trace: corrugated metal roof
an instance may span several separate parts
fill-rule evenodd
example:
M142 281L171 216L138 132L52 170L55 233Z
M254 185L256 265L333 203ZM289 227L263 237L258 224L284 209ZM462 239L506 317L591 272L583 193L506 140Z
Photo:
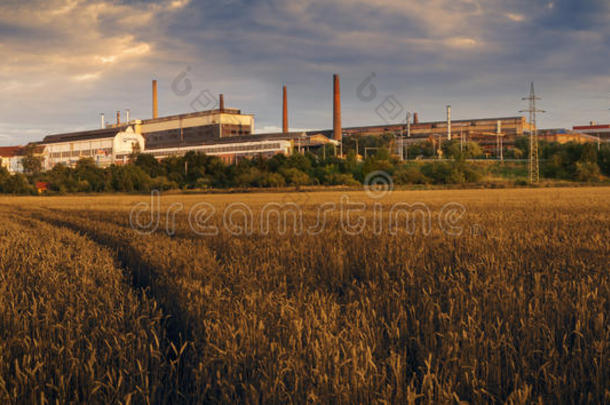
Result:
M187 113L174 115L142 120L142 124L148 124L174 120L179 119L193 118L212 115L215 114L230 114L245 115L252 116L252 114L242 114L241 110L232 108L226 108L223 110L218 109L212 110Z
M586 130L605 129L610 129L610 124L604 124L600 125L596 125L578 126L573 126L573 129L576 130Z
M123 125L108 128L69 133L59 134L46 136L43 140L41 144L47 144L88 140L112 138L118 133L123 131L129 127L129 125Z
M352 131L381 130L387 130L387 131L399 129L406 127L406 123L391 123L389 124L384 124L367 126L347 127L342 128L343 131ZM521 116L514 116L510 117L499 117L489 118L467 119L453 119L452 124L479 122L484 122L507 121L512 120L517 121L521 121L525 118ZM445 124L448 122L446 121L421 121L416 124L411 122L411 130L426 129L426 126L438 124ZM332 137L333 133L333 129L324 129L320 130L314 130L305 132L309 135L320 134Z

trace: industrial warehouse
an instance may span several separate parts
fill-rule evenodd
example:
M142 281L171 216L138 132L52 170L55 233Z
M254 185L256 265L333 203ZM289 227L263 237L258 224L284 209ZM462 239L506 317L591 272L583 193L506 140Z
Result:
M254 134L254 115L242 113L239 109L225 107L224 95L220 94L217 108L211 110L159 117L157 80L152 80L152 119L131 119L128 110L123 123L119 110L114 124L107 124L102 113L101 128L87 131L50 135L35 145L38 155L42 160L43 169L49 170L59 163L71 167L82 158L92 158L98 167L126 164L135 153L149 154L160 160L173 156L181 156L190 151L199 152L218 157L228 164L240 159L258 156L269 157L278 154L289 155L293 153L332 145L336 155L341 156L343 138L353 136L378 136L389 134L393 136L392 149L400 159L404 158L404 151L411 144L428 141L440 149L441 141L454 139L464 142L476 142L490 158L503 159L503 151L512 146L517 138L533 133L541 140L563 143L568 142L594 142L607 141L610 136L610 125L574 126L573 131L559 130L537 130L535 126L524 117L516 116L493 118L451 120L451 106L446 107L447 121L420 122L418 113L408 114L404 122L394 124L344 128L341 124L341 97L339 75L333 75L333 128L306 132L290 132L288 124L287 89L283 86L283 102L282 133ZM24 171L20 164L25 148L20 146L0 148L0 164L12 173Z

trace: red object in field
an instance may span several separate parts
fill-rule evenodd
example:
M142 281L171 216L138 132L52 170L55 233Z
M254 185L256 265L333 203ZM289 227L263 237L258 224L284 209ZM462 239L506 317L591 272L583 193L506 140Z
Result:
M48 182L44 182L38 181L40 182L36 182L36 188L38 192L38 193L42 193L48 190L49 183Z

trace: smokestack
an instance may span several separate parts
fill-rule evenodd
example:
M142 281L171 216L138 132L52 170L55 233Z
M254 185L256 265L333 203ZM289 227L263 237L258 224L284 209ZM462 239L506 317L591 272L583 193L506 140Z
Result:
M341 142L342 140L341 115L341 107L340 84L340 79L338 74L334 74L333 78L334 84L334 98L333 121L333 136L334 140Z
M418 114L416 111L413 115L413 124L419 124L419 119Z
M130 109L126 109L126 123L129 123L130 121Z
M452 138L451 118L451 105L447 105L447 136L448 140L451 140Z
M153 101L152 110L152 118L155 119L158 117L158 106L157 85L157 80L153 80L152 83L152 103Z
M219 108L221 112L224 111L225 108L224 103L224 95L222 94L220 94L219 99Z
M101 129L104 129L105 127L105 118L104 113L100 113L101 121Z
M284 84L283 89L283 133L287 133L289 132L288 123L288 116L287 95L287 88Z
M120 111L117 111L116 114L116 124L119 125L120 125Z

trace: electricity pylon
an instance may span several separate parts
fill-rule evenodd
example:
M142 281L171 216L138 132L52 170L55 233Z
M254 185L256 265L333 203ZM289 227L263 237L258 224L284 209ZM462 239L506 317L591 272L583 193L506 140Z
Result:
M530 95L521 99L529 101L529 108L526 110L522 110L519 112L528 112L530 116L529 145L529 177L530 183L538 183L540 178L539 173L539 166L538 139L536 117L536 112L544 113L544 110L537 109L536 105L536 101L541 99L535 95L534 83L531 81Z

